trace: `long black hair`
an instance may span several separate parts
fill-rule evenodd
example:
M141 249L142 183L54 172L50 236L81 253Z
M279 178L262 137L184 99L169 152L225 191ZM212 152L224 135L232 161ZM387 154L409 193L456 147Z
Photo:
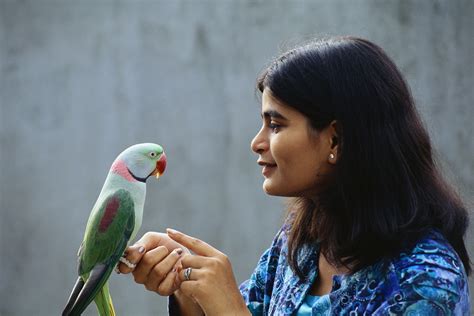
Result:
M312 128L317 131L327 127L334 119L338 124L338 160L335 167L334 180L328 188L313 198L296 198L291 207L288 252L290 265L300 277L305 277L298 263L298 254L303 244L321 242L321 250L329 261L339 266L347 266L353 272L367 266L384 257L392 256L414 243L431 229L436 228L444 235L460 257L469 276L471 269L470 262L463 238L469 222L468 213L458 196L444 180L433 158L430 139L415 107L413 99L407 84L397 67L381 48L367 40L353 37L338 37L315 41L287 52L275 60L262 72L257 81L257 87L262 92L267 87L273 96L299 111L309 119Z

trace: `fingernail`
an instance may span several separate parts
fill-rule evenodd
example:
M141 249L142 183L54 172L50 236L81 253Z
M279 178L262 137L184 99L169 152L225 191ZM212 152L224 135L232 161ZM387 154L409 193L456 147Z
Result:
M138 252L142 254L143 253L145 252L145 249L142 245L138 250Z
M177 248L176 250L175 248L175 252L179 255L181 255L183 251L181 248Z
M166 229L169 234L176 234L179 232L175 230L170 228L168 228Z

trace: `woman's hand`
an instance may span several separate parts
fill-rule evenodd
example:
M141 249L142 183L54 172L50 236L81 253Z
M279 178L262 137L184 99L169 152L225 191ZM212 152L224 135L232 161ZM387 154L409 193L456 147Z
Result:
M180 315L202 315L202 309L191 298L185 295L178 289L181 283L178 277L178 268L181 267L180 259L184 253L191 253L187 249L163 233L148 232L138 241L134 245L127 248L125 252L125 258L131 263L136 265L135 269L128 268L126 264L121 263L117 266L120 272L126 274L132 272L136 282L145 286L148 290L156 292L163 296L169 296L174 294L180 310Z
M218 315L250 315L245 303L238 288L232 269L231 264L227 256L206 243L196 238L191 237L168 228L167 232L169 237L178 243L186 247L195 253L195 255L187 254L183 255L181 259L182 269L179 269L180 291L195 300L200 306L207 316ZM189 279L184 278L187 268L191 268L189 276Z
M130 262L137 265L133 270L123 263L118 264L118 268L120 272L126 274L132 272L136 282L145 286L147 290L153 291L164 296L168 296L174 293L179 287L179 281L177 269L180 265L179 260L184 252L190 253L183 246L169 238L166 234L153 232L148 232L138 241L134 245L127 248L125 252L125 258Z

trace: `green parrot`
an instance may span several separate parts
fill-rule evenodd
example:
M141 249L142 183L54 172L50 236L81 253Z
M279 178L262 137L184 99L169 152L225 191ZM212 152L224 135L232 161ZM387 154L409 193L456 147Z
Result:
M114 309L109 291L108 280L112 271L120 260L130 240L134 238L141 225L146 192L146 181L151 175L159 178L166 168L166 156L161 146L153 143L143 143L134 145L126 149L116 158L111 167L102 189L89 217L86 228L84 238L78 252L78 278L65 307L62 315L80 315L93 300L95 301L100 316L116 315Z

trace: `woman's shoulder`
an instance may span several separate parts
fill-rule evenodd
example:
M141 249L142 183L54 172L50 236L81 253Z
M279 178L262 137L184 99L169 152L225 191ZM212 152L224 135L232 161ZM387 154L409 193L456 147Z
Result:
M412 276L413 274L426 273L433 275L442 275L449 273L463 277L466 275L460 258L456 252L443 235L437 229L432 229L413 246L402 252L392 260L393 267L399 276L402 282L408 277Z
M367 303L363 308L367 313L376 315L395 314L410 314L410 312L417 312L422 314L469 315L469 296L467 278L460 259L445 237L439 232L434 229L421 238L412 246L390 259L382 260L375 264L359 271L347 278L335 278L337 291L332 294L334 303L354 302L357 306L361 300Z
M461 260L453 248L442 234L436 230L432 230L422 238L412 247L408 251L402 252L395 258L391 261L392 275L397 286L398 299L402 300L406 304L410 303L412 309L422 308L424 305L432 307L440 308L445 311L457 311L463 313L469 309L469 303L468 280Z

